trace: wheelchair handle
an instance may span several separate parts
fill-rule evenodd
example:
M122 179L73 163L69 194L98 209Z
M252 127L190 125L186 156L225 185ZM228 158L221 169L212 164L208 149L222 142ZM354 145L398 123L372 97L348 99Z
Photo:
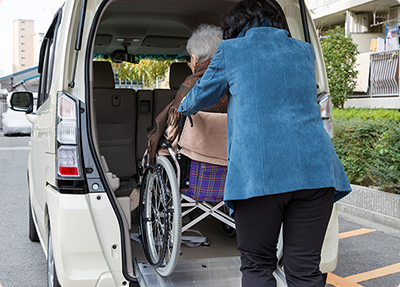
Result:
M189 122L191 126L192 128L193 126L193 121L191 117L192 116L188 116Z

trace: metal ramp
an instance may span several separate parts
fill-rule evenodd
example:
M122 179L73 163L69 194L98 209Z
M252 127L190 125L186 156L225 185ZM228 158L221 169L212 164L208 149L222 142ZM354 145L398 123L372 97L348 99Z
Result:
M167 277L161 277L148 263L135 263L139 284L143 287L151 287L155 286L166 287L172 286L176 287L179 286L186 287L190 286L203 287L241 287L240 258L238 257L225 257L221 258L214 258L187 260L178 261L178 263L173 273ZM287 286L285 283L284 274L280 268L277 268L275 275L278 287L283 287Z

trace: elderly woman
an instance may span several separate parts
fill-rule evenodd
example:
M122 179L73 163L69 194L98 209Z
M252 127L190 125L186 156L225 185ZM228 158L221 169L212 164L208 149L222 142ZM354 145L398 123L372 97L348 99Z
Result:
M348 194L351 190L347 177L330 139L323 126L317 101L317 90L313 47L308 43L291 38L284 13L276 0L243 0L236 5L227 16L223 26L225 40L220 43L218 50L205 74L181 103L179 110L184 115L190 115L218 103L228 88L228 170L225 188L224 201L234 212L239 250L241 254L242 287L277 286L273 274L277 265L276 248L280 229L283 222L283 263L288 286L316 287L323 286L323 280L319 267L321 249L334 201Z
M203 75L209 66L211 59L217 51L218 46L222 39L222 29L213 25L205 24L201 25L194 31L187 44L187 50L190 55L190 66L193 74L188 77L180 87L175 98L160 114L156 119L156 127L148 134L148 147L149 163L154 163L159 141L163 134L176 148L179 120L180 114L176 112L179 105L196 83ZM226 112L227 106L227 95L225 95L214 105L205 109L205 111L212 112Z
M176 149L178 137L180 114L176 111L179 105L196 83L203 75L208 67L212 58L216 52L219 44L222 40L222 29L216 26L207 24L202 24L194 31L187 44L187 50L190 56L190 67L193 74L187 77L179 89L174 100L158 115L155 121L156 125L154 129L149 132L147 144L148 146L146 152L147 156L144 157L145 161L151 164L155 163L155 159L159 148L158 144L163 135L171 144L173 148ZM227 95L221 97L219 102L204 111L211 112L226 113L227 107ZM139 188L136 188L131 195L131 210L133 210L138 206L139 194Z

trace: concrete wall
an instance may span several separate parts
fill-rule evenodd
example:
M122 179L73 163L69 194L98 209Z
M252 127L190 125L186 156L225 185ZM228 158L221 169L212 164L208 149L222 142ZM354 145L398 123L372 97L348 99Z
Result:
M358 108L377 108L396 109L400 109L400 97L377 97L373 98L356 98L350 99L346 101L344 106L345 108L349 107Z

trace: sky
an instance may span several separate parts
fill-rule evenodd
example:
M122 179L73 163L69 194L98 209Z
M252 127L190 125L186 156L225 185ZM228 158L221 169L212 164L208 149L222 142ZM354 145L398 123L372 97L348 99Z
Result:
M13 48L12 35L13 21L18 19L35 20L35 33L45 33L52 20L55 13L65 0L0 0L0 78L12 73L12 66Z

